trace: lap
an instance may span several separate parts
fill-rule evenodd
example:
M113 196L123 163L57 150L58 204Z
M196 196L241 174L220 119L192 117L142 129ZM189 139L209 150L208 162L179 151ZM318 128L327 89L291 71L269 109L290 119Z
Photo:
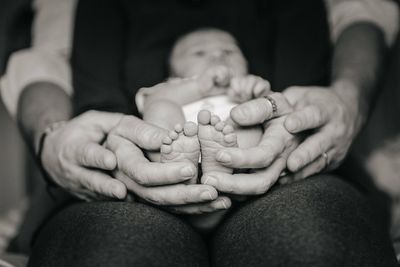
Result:
M64 266L193 266L208 266L208 259L206 247L201 237L188 225L176 217L160 210L140 203L108 202L94 202L74 204L64 209L47 222L39 234L33 247L32 256L30 260L30 266L55 266L59 265Z
M203 241L202 237L180 218L158 209L140 203L102 202L73 204L61 211L45 224L39 234L33 247L30 266L52 266L56 265L67 266L133 266L207 266L210 260L216 266L302 266L346 266L350 263L356 266L394 266L395 258L386 232L376 224L367 199L354 187L343 180L333 176L321 175L300 182L285 186L278 186L265 195L245 202L234 211L212 235L208 248ZM208 256L207 249L213 254Z
M375 219L370 209L368 200L353 186L341 179L334 176L320 175L286 186L278 186L265 195L248 202L239 207L218 229L213 240L213 260L216 266L264 266L267 262L269 266L347 266L351 263L355 266L394 266L395 260L386 230L381 228L379 224L375 223Z

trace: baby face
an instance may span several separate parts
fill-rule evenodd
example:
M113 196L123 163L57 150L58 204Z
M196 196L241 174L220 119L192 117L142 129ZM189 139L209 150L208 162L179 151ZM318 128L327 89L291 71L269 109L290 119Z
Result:
M172 52L170 60L171 74L177 77L186 78L199 75L211 67L220 66L224 66L230 69L234 75L243 75L247 74L247 63L234 38L229 33L215 29L205 30L201 30L190 33L179 40L175 45Z

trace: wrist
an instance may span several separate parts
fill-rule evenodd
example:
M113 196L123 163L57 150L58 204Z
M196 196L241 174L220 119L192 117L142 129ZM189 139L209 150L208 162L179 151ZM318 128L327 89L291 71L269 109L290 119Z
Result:
M58 121L68 120L71 116L71 110L72 108L69 96L65 92L63 89L52 83L40 82L39 82L28 85L22 92L19 99L17 117L18 123L22 132L31 148L37 153L37 149L40 138L42 134L48 126Z
M67 121L57 121L50 124L48 124L46 128L45 128L41 131L37 133L35 133L35 139L34 146L35 156L36 154L39 158L40 161L41 159L41 153L43 149L45 138L53 132L63 127L67 124Z
M50 124L45 130L44 130L38 139L37 147L36 145L35 148L35 153L38 165L44 179L49 186L54 186L56 185L52 179L51 179L46 170L44 164L43 166L42 158L45 147L45 144L48 136L52 134L55 131L63 127L67 124L67 121L61 121Z
M347 113L350 115L349 117L354 128L355 134L357 134L365 122L367 115L367 108L365 107L365 103L361 103L362 98L360 96L360 89L358 85L353 81L349 79L338 79L332 83L331 87L333 91L339 98L344 105Z

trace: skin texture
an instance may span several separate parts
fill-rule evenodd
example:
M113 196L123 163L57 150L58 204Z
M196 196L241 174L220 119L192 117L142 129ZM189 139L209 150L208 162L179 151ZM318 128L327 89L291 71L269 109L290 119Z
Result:
M366 23L359 23L348 28L342 33L336 45L333 61L333 81L331 87L293 87L286 90L285 95L295 107L296 112L289 116L285 122L286 129L293 133L300 133L310 129L314 130L314 134L308 137L291 155L288 160L288 168L295 173L291 178L300 179L324 170L331 170L339 166L345 157L354 139L362 128L369 114L371 106L379 90L376 85L380 70L385 47L382 32L373 25ZM328 167L321 154L325 152L328 156Z
M58 121L67 121L63 126L48 134L44 143L41 161L44 168L54 183L68 191L74 196L84 200L101 200L113 198L124 199L129 191L145 198L149 195L149 199L173 212L195 214L229 208L231 201L218 196L215 189L208 186L189 187L184 189L178 186L166 190L162 187L158 190L150 189L157 184L174 184L184 182L190 179L195 169L193 165L185 163L160 163L144 164L146 160L141 149L156 150L160 148L161 140L167 135L167 131L148 124L132 116L125 116L113 113L89 111L71 120L71 101L61 88L49 83L37 83L26 88L21 96L18 109L18 121L22 131L31 147L35 148L35 140L39 138L45 128ZM115 140L110 148L102 144L107 132L110 138ZM126 185L113 177L119 177L128 181ZM103 170L114 171L114 175L106 174ZM199 204L180 205L184 203L194 203L197 199Z
M335 151L345 151L347 146L361 126L367 116L371 100L375 94L374 86L379 68L382 52L383 40L381 32L372 25L359 23L344 31L335 46L334 70L331 94L321 93L316 94L322 99L315 117L304 116L304 122L300 128L294 127L283 117L267 123L268 130L257 148L252 149L226 148L218 152L216 158L222 164L230 168L259 168L251 174L210 173L202 177L202 182L212 186L175 184L186 180L187 176L181 174L182 169L191 165L183 163L176 163L172 165L155 165L147 162L140 148L155 148L161 145L161 138L145 146L147 136L142 133L155 128L133 117L123 117L128 120L113 121L102 129L95 121L96 126L90 125L95 120L103 120L97 113L89 113L70 121L63 127L50 134L44 145L42 161L45 168L59 185L85 199L100 196L122 196L126 193L122 190L102 192L102 189L113 188L104 185L110 181L98 177L92 167L105 170L114 168L117 161L118 167L113 174L120 180L124 180L128 190L135 193L150 203L167 207L174 212L187 213L200 213L204 211L217 210L222 197L218 197L215 188L220 191L242 195L264 194L277 181L280 174L285 167L290 153L294 150L300 140L293 133L323 125L321 130L333 122L340 123L342 127L332 127L341 131L345 128L357 129L352 132L333 136L319 131L310 137L323 133L330 141L335 153L328 151L331 162L340 162L340 154ZM39 86L22 95L19 110L19 123L32 142L46 126L56 121L69 119L70 100L58 91L62 89L51 87L46 89L47 105L37 105L38 101L45 91L44 87ZM252 100L241 105L232 111L232 117L238 124L245 122L261 122L274 116L261 100ZM287 97L296 107L296 114L298 108L305 109L311 99L309 94L297 93ZM107 142L108 147L116 157L99 148L101 136L117 123L117 126ZM304 168L297 171L300 178L317 171L320 167L312 165L313 156L302 160L303 165L314 166L305 173ZM351 116L343 116L339 122L332 120L338 110ZM279 117L293 110L279 105ZM162 181L167 181L173 185L158 187L149 187ZM43 114L52 114L53 110L61 116L52 119ZM70 133L77 134L77 139L67 138ZM304 88L310 92L315 89L322 90L322 88ZM56 90L54 95L48 94L49 90ZM54 158L54 155L64 155L63 158ZM323 111L321 105L325 109L329 107L330 112ZM267 111L260 116L259 110ZM74 143L78 140L85 140L81 143ZM201 193L208 197L201 198ZM187 204L184 208L179 204ZM346 144L341 150L341 144ZM197 201L202 204L192 204Z
M334 81L330 88L312 87L296 87L285 90L284 94L295 107L295 111L277 105L283 114L286 110L290 114L277 120L272 120L267 131L258 147L253 149L227 148L220 151L216 158L224 165L234 168L261 168L250 174L235 174L231 175L214 173L202 177L202 181L214 186L220 191L241 195L265 193L278 179L280 173L287 165L294 173L287 176L284 181L288 182L305 178L326 168L336 167L343 159L355 137L368 115L370 105L377 89L375 85L379 72L384 44L381 31L374 26L367 23L361 23L352 26L345 30L337 41L333 63L333 77ZM267 114L258 112L266 107L258 100L253 100L236 107L231 114L232 118L239 124L249 125L254 122L273 117L271 112ZM299 138L296 133L315 128L314 134L309 135L301 145L296 149ZM329 160L327 167L326 161L320 156L326 146Z

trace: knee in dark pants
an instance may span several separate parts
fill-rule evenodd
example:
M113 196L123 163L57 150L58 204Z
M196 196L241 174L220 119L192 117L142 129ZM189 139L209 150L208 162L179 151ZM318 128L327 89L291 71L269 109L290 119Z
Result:
M175 216L143 204L115 202L96 202L94 203L86 203L70 206L54 217L42 230L35 243L31 259L30 266L166 266L170 265L179 266L207 266L208 262L206 249L200 237L187 225Z
M279 187L243 206L222 225L215 238L214 242L216 266L383 266L394 266L393 252L386 234L382 229L377 229L367 203L361 193L345 182L333 176L322 175L290 185Z

